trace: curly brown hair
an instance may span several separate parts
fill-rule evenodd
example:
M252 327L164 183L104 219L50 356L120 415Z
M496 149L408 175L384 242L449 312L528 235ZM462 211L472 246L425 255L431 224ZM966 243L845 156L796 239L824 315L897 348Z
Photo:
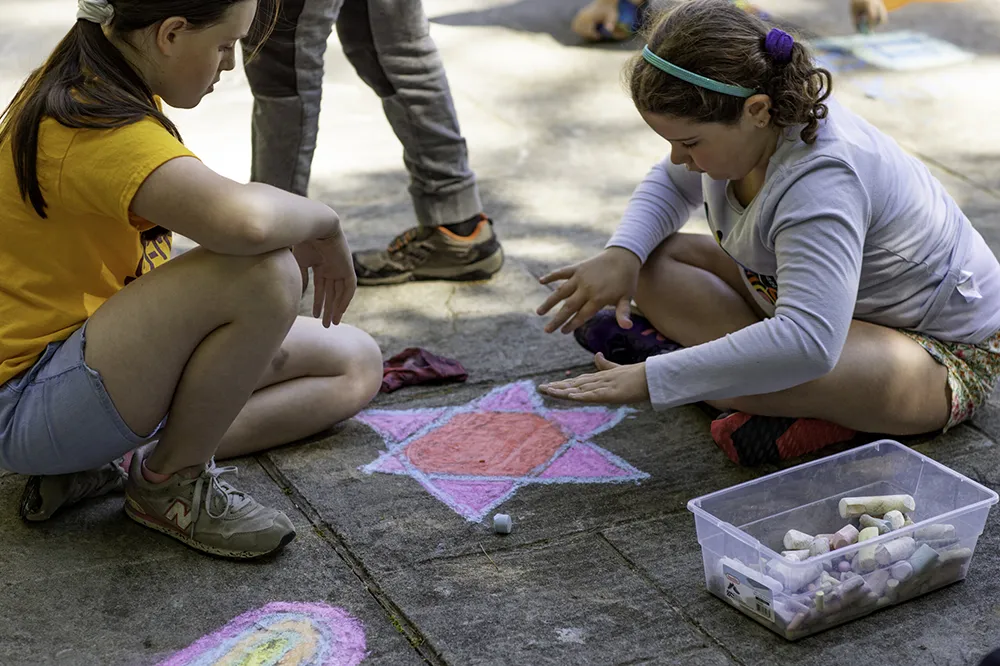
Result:
M832 92L832 77L829 71L815 66L807 48L796 39L789 62L779 63L765 50L764 43L770 27L760 19L738 8L729 0L690 0L650 22L647 37L648 47L658 56L682 68L727 84L751 88L769 96L771 101L770 115L772 124L779 128L804 124L800 136L805 143L814 143L820 120L826 117L828 110L824 102ZM737 124L743 112L745 99L704 89L667 74L645 61L639 53L630 61L626 71L627 84L634 104L639 111L685 118L699 122Z

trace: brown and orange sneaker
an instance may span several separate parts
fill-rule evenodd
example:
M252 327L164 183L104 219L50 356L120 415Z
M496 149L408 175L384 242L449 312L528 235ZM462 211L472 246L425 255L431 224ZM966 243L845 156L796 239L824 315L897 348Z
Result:
M485 214L481 214L473 232L467 236L461 236L446 227L419 226L410 229L393 240L385 250L361 251L353 253L354 265L359 285L371 286L396 284L417 280L471 281L488 279L502 268L504 260L503 250L492 228L493 223Z

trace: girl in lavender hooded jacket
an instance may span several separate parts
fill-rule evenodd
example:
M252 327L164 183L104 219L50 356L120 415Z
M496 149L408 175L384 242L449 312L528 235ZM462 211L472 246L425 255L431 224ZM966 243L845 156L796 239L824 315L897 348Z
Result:
M724 412L711 427L716 440L732 459L747 463L792 456L865 432L902 436L947 429L970 417L1000 378L1000 264L939 180L890 138L830 98L831 74L815 67L805 46L724 0L694 0L656 21L645 49L631 64L630 93L645 123L670 144L670 154L637 186L619 227L601 254L543 277L542 283L564 281L538 309L540 315L563 303L545 330L571 332L596 355L597 372L540 387L547 395L582 402L650 402L659 409L703 401ZM712 236L680 232L692 211L704 207ZM632 299L644 316L629 313Z

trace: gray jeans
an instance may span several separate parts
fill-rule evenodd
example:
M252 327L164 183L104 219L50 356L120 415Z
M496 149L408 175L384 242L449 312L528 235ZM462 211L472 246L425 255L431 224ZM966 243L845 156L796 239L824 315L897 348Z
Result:
M361 77L381 98L385 115L404 149L404 162L412 180L409 188L419 224L430 226L464 221L483 210L475 178L468 164L466 143L461 135L446 75L420 0L283 0L277 27L254 59L245 66L254 99L252 130L253 159L251 179L305 195L308 187L312 159L316 147L326 45L334 22L346 56Z

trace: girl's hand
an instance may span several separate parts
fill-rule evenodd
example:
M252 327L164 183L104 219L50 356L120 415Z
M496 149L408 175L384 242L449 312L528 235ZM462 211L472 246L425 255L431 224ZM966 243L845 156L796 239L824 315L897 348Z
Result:
M356 291L357 281L350 249L342 231L330 237L303 242L293 248L293 252L303 271L312 268L315 282L314 291L313 316L319 318L322 314L324 326L338 325L347 309Z
M551 397L587 403L623 404L647 402L649 397L644 363L625 365L618 365L607 360L599 352L595 357L595 362L598 372L539 386L540 392Z
M624 328L631 328L632 323L629 317L631 300L635 292L641 263L635 254L622 248L613 247L605 250L599 255L575 265L559 269L540 278L541 285L560 280L566 281L550 295L536 311L538 315L545 316L559 301L565 301L559 311L545 327L545 332L551 333L561 326L563 334L572 332L607 305L615 305L618 324Z
M867 27L869 31L880 25L885 24L888 20L888 13L883 0L850 0L850 11L856 27L859 31L863 31L863 27Z
M585 39L591 41L598 41L602 38L597 26L603 26L606 31L616 39L622 39L627 36L617 29L618 15L618 0L593 0L589 4L578 11L570 26L574 32Z

